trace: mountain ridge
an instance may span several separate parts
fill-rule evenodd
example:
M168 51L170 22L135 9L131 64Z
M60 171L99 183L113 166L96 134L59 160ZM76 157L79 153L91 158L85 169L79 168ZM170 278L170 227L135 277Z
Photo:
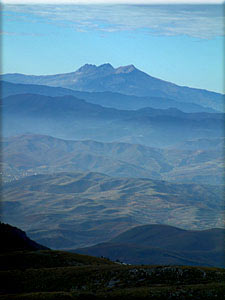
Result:
M26 134L24 135L2 139L1 147L4 155L3 168L4 172L3 181L11 180L36 173L41 173L63 171L93 171L107 174L111 176L132 177L143 177L155 179L161 179L173 181L208 183L219 183L219 173L222 177L222 170L220 170L223 160L222 149L223 139L207 139L203 140L203 145L208 146L202 149L202 140L191 141L180 145L178 145L178 149L162 149L144 146L145 145L116 142L105 143L92 140L66 140L44 135L38 135ZM201 176L202 179L198 179L197 176Z
M130 110L134 110L143 108L148 107L165 109L171 107L177 108L182 111L187 112L219 112L209 107L205 107L197 104L191 103L179 102L172 99L156 97L145 97L131 96L122 94L115 92L83 92L60 87L54 87L42 85L26 84L17 84L4 81L0 81L2 96L2 98L18 94L27 94L25 93L40 94L46 96L62 96L71 95L84 100L91 103L101 105L105 107L110 107L120 109Z
M76 249L74 252L91 255L108 257L113 260L117 259L126 263L135 264L183 264L184 262L189 265L195 265L218 266L225 267L224 244L225 229L216 228L212 228L205 230L189 230L163 224L150 224L134 227L120 234L107 242L82 249Z
M98 66L94 64L89 64L87 63L80 67L76 70L71 72L61 73L51 74L43 75L45 74L36 75L21 73L15 72L17 73L8 73L2 74L1 73L0 78L3 78L9 75L16 75L29 76L37 78L44 77L57 76L70 75L76 73L80 73L99 70L109 70L109 74L114 72L119 73L129 73L135 71L137 71L146 74L150 77L157 80L171 84L171 82L170 81L157 78L150 75L146 72L142 71L138 69L132 64L115 68L109 63L105 63ZM203 88L202 89L191 87L184 85L180 85L173 83L172 84L172 85L187 88L193 89L200 90L217 94L222 94L217 92L208 90Z
M218 93L205 90L180 86L151 76L144 72L137 69L133 66L120 67L116 69L104 63L103 65L91 67L92 72L88 71L91 65L85 65L74 72L54 75L34 75L12 74L3 74L0 78L6 81L17 83L43 84L53 86L63 87L81 91L98 92L110 91L129 95L142 96L152 96L168 98L183 102L190 102L221 110L223 109L223 95Z
M28 129L32 133L45 134L68 139L93 139L106 142L115 140L119 141L137 143L159 147L163 147L187 140L196 138L217 137L222 136L223 132L223 125L224 113L185 113L176 109L159 109L147 108L136 110L121 110L113 108L108 108L82 100L70 95L59 97L55 97L32 94L21 94L19 95L13 95L2 99L3 125L3 136L27 133Z

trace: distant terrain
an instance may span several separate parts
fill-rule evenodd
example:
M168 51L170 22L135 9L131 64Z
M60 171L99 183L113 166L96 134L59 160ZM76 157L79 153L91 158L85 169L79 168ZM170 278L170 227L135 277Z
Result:
M223 184L223 149L224 138L198 139L175 145L176 148L172 148L162 149L149 147L142 145L117 142L106 143L90 140L76 141L59 139L43 135L22 135L3 139L1 145L3 152L3 160L2 168L4 172L3 181L11 181L25 176L44 173L45 174L64 171L76 172L77 171L90 171L103 173L112 176L160 179L178 182L189 183L198 183Z
M13 83L5 81L0 81L2 92L2 98L6 97L19 94L38 94L47 96L56 97L70 95L80 99L86 100L87 102L100 105L105 107L109 107L118 109L129 110L135 110L147 107L151 107L157 109L167 109L173 107L185 112L219 112L209 107L204 106L194 103L182 102L174 100L168 98L152 97L140 97L132 95L127 95L116 92L104 91L106 92L85 92L77 91L60 87L52 87L44 85L24 84Z
M3 113L3 136L9 136L27 133L44 134L66 139L91 139L104 142L109 142L116 141L142 144L153 147L165 147L174 145L188 140L204 138L215 138L223 136L224 113L185 113L174 108L164 109L143 108L138 110L120 110L112 108L108 108L78 99L73 96L54 97L32 94L21 94L7 97L3 99L2 111Z
M179 86L172 83L155 78L139 70L132 65L119 67L115 69L109 64L105 64L98 66L86 64L74 72L62 74L39 76L19 74L5 74L1 76L2 80L14 83L47 85L51 86L67 88L79 91L92 92L114 92L129 95L149 97L160 97L182 102L194 103L200 105L212 108L218 110L223 110L223 96L217 93L199 89Z
M20 227L28 232L29 236L44 245L57 249L73 249L104 242L114 237L118 234L134 226L152 223L161 223L189 229L204 229L224 226L223 215L223 195L219 186L188 184L178 184L144 178L124 178L112 177L99 173L88 172L84 173L65 173L61 173L29 176L22 179L6 183L3 187L3 201L2 205L4 221Z

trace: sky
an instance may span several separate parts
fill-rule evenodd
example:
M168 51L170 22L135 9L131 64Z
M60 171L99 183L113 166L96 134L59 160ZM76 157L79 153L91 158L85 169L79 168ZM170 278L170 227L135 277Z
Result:
M223 82L224 77L223 60L224 31L223 12L223 7L220 0L217 4L196 4L148 4L152 1L143 0L142 4L136 4L130 0L128 4L124 4L126 0L122 3L98 4L93 0L91 4L78 1L74 1L81 4L72 4L57 0L47 0L43 4L37 1L20 1L4 0L2 7L1 45L2 51L2 73L19 73L37 75L42 75L73 72L86 63L98 65L109 63L116 67L132 64L136 67L152 76L178 84L192 87L201 88L218 92L224 92Z

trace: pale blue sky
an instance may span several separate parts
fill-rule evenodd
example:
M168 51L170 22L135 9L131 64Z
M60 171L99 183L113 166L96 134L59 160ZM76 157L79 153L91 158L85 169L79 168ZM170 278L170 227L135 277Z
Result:
M123 65L133 64L138 68L152 76L176 83L176 84L222 92L223 88L223 18L221 5L72 5L4 5L2 16L2 47L3 73L46 74L51 74L73 72L85 63L89 63L98 65L109 62L115 67Z

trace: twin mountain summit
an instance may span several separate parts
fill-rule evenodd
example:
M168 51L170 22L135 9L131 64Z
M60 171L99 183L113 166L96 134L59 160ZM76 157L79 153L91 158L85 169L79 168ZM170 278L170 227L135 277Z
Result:
M138 108L145 107L149 103L144 101L156 100L154 102L171 101L175 102L169 102L170 107L176 107L181 101L184 106L184 110L189 108L184 105L190 103L190 111L191 109L191 103L197 105L192 107L196 109L196 110L202 106L221 111L223 108L222 95L217 93L204 90L178 86L172 83L155 78L139 70L132 65L117 68L113 68L111 64L105 64L98 66L86 64L74 72L63 74L41 76L37 76L18 74L6 74L1 76L1 79L13 83L43 85L66 88L78 91L95 92L109 92L114 93L110 96L119 97L118 93L134 96L128 99L132 110L132 105L135 100L141 102L140 107ZM69 94L73 93L62 89L58 91L58 95ZM127 99L122 99L122 103ZM31 90L32 93L32 86L30 86ZM4 92L4 85L3 87L3 94Z
M3 131L2 145L3 153L3 220L26 231L31 238L41 244L54 249L62 249L99 256L104 256L130 263L153 264L151 263L224 266L222 236L224 235L222 205L223 152L224 138L223 127L224 119L222 94L200 89L185 87L155 78L139 70L132 65L116 68L107 63L99 66L87 64L72 73L40 76L17 74L1 74Z

